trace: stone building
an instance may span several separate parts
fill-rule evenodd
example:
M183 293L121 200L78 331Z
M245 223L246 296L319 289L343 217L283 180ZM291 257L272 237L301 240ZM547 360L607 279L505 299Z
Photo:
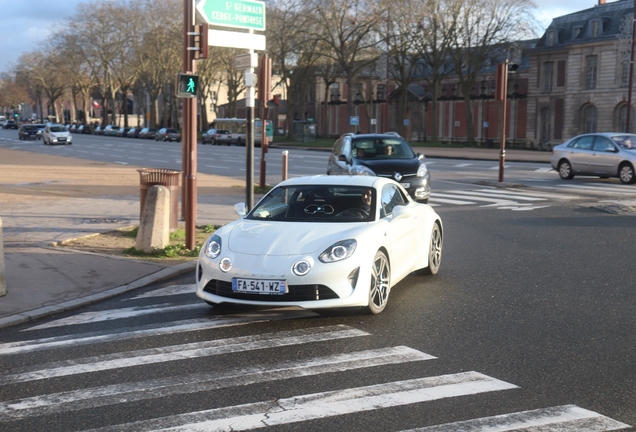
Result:
M629 58L631 43L631 30L634 0L620 0L610 3L600 0L596 6L570 14L555 18L529 55L529 76L527 133L528 145L549 148L581 133L626 130L629 71ZM634 125L633 114L630 124Z

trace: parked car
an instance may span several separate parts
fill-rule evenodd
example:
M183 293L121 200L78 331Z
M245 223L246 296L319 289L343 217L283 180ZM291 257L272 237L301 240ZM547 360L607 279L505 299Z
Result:
M217 136L216 134L215 144L222 145L220 144L230 145L234 143L232 134L231 132L227 130L223 130L219 129L218 131L217 129Z
M427 203L430 196L430 175L425 164L423 155L414 152L408 143L401 137L391 134L344 134L335 143L328 160L327 175L367 175L392 178L401 184L408 191L412 198L420 202Z
M48 145L57 144L61 144L72 145L72 134L67 130L65 126L61 124L50 123L46 125L46 126L42 135L43 144Z
M13 120L5 120L5 121L2 126L3 129L18 129L18 124Z
M154 139L157 131L155 128L150 128L146 127L146 128L141 129L139 133L139 138L142 139Z
M107 125L104 129L104 131L103 135L106 136L116 136L120 128L119 126L115 125Z
M77 132L77 128L80 126L76 124L72 124L69 129L69 130L71 133L75 133Z
M127 131L126 136L129 138L139 138L139 136L140 128L136 127L132 127L134 128L131 128Z
M19 141L20 140L40 139L42 137L38 134L39 130L37 125L31 124L24 124L19 127L18 132Z
M156 132L155 139L157 141L161 140L166 141L174 141L181 142L181 133L177 129L169 128L163 128Z
M115 135L115 136L120 137L127 137L128 130L131 128L120 127L117 131Z
M201 137L202 143L203 144L216 144L215 139L216 141L216 137L217 131L215 128L212 128L207 131L203 133Z
M595 133L576 136L562 144L553 147L551 161L552 168L556 170L561 178L567 180L571 179L576 175L598 176L602 178L617 177L623 184L631 184L636 183L636 175L635 171L636 161L636 135L619 132Z
M343 177L314 176L294 178L280 183L259 201L247 215L245 203L234 205L239 219L220 228L205 242L199 255L197 270L197 295L209 304L233 303L275 307L296 306L310 309L352 307L366 307L370 313L378 314L384 310L392 287L411 273L436 274L440 268L442 253L443 229L441 218L430 206L414 202L400 185L391 179L367 176ZM257 234L259 241L253 241Z
M89 125L80 125L77 129L77 133L86 134L92 134L92 127Z
M104 127L100 126L97 126L94 130L94 135L104 135Z
M37 128L37 135L38 139L42 139L42 136L46 126L47 125L43 124L36 123L32 125Z

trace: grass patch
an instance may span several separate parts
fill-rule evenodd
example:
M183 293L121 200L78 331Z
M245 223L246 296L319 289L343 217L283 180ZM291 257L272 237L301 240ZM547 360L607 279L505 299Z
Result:
M134 246L123 250L123 254L136 257L162 258L197 257L203 244L211 234L221 226L209 225L195 226L195 247L192 251L185 246L186 233L184 228L180 228L169 234L170 244L162 249L158 249L148 252L136 249ZM135 237L138 230L138 226L126 233L126 236ZM134 236L130 235L134 232Z

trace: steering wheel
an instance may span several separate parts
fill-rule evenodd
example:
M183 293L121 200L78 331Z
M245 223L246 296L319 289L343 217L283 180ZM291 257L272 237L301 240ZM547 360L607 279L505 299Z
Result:
M369 214L365 209L361 208L350 208L338 213L336 217L351 217L359 219L367 219L369 215Z

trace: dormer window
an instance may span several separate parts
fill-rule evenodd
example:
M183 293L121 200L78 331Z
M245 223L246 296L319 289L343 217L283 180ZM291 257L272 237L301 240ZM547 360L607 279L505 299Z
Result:
M580 27L575 27L573 30L573 39L574 39L578 38L581 34L582 30L582 27L578 26Z
M546 36L546 46L552 46L556 45L557 39L557 31L555 30L548 30Z
M591 38L595 38L601 36L602 24L601 20L594 20L590 22L590 36Z

